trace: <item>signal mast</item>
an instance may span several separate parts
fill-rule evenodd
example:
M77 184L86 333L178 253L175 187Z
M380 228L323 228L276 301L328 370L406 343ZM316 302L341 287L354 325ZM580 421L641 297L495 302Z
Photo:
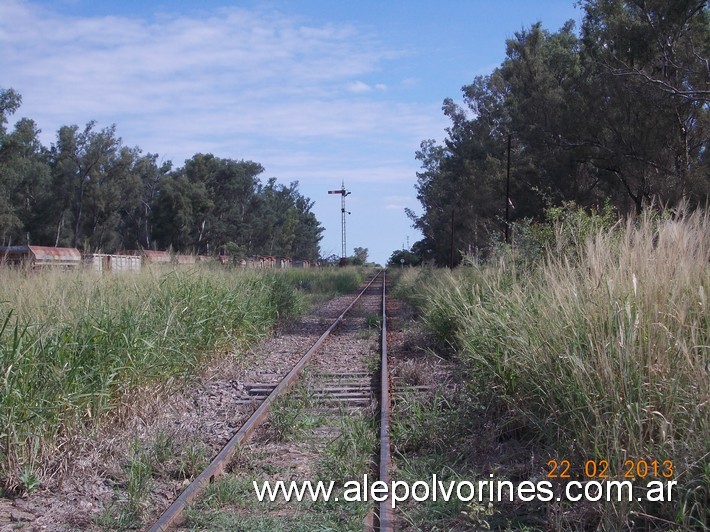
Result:
M346 190L344 186L344 182L343 180L340 190L334 190L328 191L328 194L336 194L341 195L341 234L342 242L341 259L345 259L347 254L346 237L346 214L352 214L345 210L345 197L352 193Z

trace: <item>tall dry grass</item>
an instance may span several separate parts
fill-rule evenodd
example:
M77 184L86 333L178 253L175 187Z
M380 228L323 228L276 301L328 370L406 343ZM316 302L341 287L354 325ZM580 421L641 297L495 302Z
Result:
M509 271L505 260L494 266L474 266L441 276L429 289L424 315L433 329L456 346L480 384L500 394L558 448L559 458L608 460L613 475L623 473L625 460L672 460L678 485L673 503L604 504L600 524L610 530L643 523L663 529L673 523L684 529L710 527L710 331L706 296L710 287L710 217L705 210L673 217L649 213L623 227L598 232L570 247L550 249L541 264L525 273Z

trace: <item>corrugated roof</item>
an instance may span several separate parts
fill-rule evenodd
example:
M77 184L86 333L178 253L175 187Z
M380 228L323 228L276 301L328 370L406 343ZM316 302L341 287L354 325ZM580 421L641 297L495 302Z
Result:
M64 248L41 246L28 246L31 251L37 260L48 261L75 262L81 262L81 254L76 248Z
M23 255L40 262L55 262L72 263L81 261L81 254L76 248L64 248L44 246L12 246L0 248L0 254L9 258L17 259Z

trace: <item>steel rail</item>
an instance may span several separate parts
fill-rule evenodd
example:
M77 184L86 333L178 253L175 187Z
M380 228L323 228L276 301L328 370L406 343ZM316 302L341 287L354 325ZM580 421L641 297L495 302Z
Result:
M392 462L391 458L389 428L390 430L391 404L390 384L387 351L387 337L386 290L385 273L383 270L382 309L381 365L380 419L380 445L379 480L389 487L391 486L391 472ZM387 498L379 502L379 532L389 532L393 530L391 498L392 494L388 488Z
M259 425L265 421L275 399L288 390L299 376L304 367L336 327L378 277L381 272L384 280L384 269L372 278L367 285L319 338L303 357L297 362L288 374L263 401L255 411L207 467L179 496L151 527L149 532L161 532L166 531L175 526L181 521L185 507L197 498L204 488L223 472L224 468L232 458L238 445L249 438Z

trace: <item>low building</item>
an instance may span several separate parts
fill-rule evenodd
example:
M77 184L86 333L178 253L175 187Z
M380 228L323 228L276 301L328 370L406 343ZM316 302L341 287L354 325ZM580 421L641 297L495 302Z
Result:
M82 261L81 253L76 248L65 248L42 246L26 245L28 246L18 246L0 247L0 264L31 269L51 268L58 269L77 269L81 267Z
M95 253L93 254L86 254L83 259L84 267L97 273L109 273L113 274L134 272L133 273L141 272L141 257L136 255L124 255L102 254Z
M172 262L170 254L166 251L162 251L144 250L142 252L143 260L146 265L157 264L169 264Z
M195 265L196 261L196 257L193 255L176 254L173 258L173 263L179 266L184 266Z

